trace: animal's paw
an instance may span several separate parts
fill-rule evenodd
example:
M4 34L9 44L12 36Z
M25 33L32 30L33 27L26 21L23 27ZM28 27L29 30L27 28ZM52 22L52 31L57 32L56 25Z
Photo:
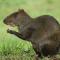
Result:
M13 30L8 29L7 32L13 34Z

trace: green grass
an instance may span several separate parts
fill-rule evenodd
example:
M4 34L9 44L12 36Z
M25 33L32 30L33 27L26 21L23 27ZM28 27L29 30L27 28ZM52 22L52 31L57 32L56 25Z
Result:
M58 21L60 24L60 0L0 0L0 57L1 55L0 60L5 60L2 58L6 58L7 60L11 59L8 57L12 57L12 60L13 60L13 57L11 56L17 57L18 55L19 59L20 60L32 60L33 57L35 53L34 53L31 43L30 43L26 41L24 41L20 39L13 35L9 34L6 32L7 28L5 24L3 22L4 18L13 12L20 10L18 9L23 9L32 17L36 17L41 15L48 14L54 16ZM7 55L7 59L6 57ZM17 58L16 60L18 60ZM43 60L45 60L44 58Z

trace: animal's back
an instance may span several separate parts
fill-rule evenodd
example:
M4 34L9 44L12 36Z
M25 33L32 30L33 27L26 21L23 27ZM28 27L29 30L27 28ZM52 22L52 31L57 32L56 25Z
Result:
M35 29L34 32L35 30L34 34L31 35L36 35L36 36L40 34L41 34L41 36L44 34L48 34L46 35L54 33L58 30L60 29L60 25L54 17L48 15L44 15L36 18L35 19L31 24L29 28L31 28Z

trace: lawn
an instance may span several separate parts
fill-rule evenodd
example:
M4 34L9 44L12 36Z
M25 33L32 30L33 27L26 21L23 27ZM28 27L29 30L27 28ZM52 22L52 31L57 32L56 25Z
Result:
M60 24L60 0L0 0L0 60L5 60L3 59L8 60L12 60L10 59L15 60L13 59L18 60L33 60L34 59L35 60L34 57L35 52L34 51L32 47L32 44L30 42L24 41L21 39L20 39L17 37L13 35L7 33L6 31L8 28L7 27L3 22L4 18L13 12L18 11L20 9L24 9L30 16L34 18L35 17L47 14L50 15L54 16ZM43 60L45 60L44 57Z

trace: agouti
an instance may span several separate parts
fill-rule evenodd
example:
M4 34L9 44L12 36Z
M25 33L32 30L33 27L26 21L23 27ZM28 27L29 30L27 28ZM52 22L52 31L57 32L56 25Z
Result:
M13 34L20 38L24 40L30 41L32 44L34 51L35 49L36 54L38 54L38 56L41 56L42 53L44 56L53 55L57 53L60 47L60 26L56 19L52 16L48 15L44 15L34 18L31 17L22 9L18 11L13 13L5 18L3 22L7 25L13 26L17 26L19 31L17 32L13 30L9 30L9 28L7 31L8 33Z

